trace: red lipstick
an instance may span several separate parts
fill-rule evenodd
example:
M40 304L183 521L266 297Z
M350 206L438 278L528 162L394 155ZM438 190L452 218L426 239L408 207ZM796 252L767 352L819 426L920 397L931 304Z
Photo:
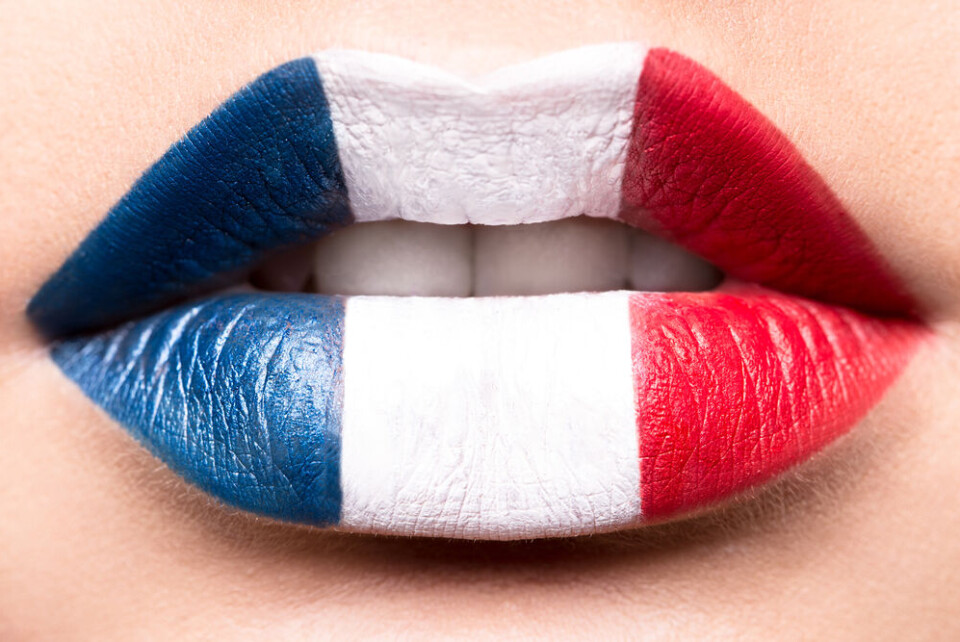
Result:
M632 134L623 181L621 220L665 237L717 265L732 277L807 297L889 315L913 313L916 306L827 185L793 145L765 116L700 64L667 49L650 50L639 79Z
M645 518L658 519L706 506L769 479L805 458L851 428L878 400L913 355L919 335L917 325L908 321L881 320L847 309L747 286L702 293L633 294L630 307L638 432L640 437L641 501Z
M717 292L690 294L635 294L630 307L641 467L641 502L645 518L660 519L708 505L769 479L815 452L856 424L880 398L914 353L923 329L916 322L868 316L853 309L885 317L911 318L918 308L832 191L787 138L766 117L704 67L673 51L651 49L640 77L623 186L621 219L667 238L714 263L732 277L781 291L730 285Z

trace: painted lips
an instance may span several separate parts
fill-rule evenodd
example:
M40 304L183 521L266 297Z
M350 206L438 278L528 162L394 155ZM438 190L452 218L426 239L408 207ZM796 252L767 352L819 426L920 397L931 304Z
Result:
M30 302L29 317L53 340L53 359L86 393L180 475L228 503L271 517L369 532L499 539L583 534L628 527L713 505L800 462L856 424L907 364L922 331L912 301L819 176L770 122L707 70L674 52L622 43L575 50L499 72L476 85L410 62L373 54L331 51L283 65L244 88L179 141L145 173ZM519 298L328 297L271 293L214 295L186 305L176 302L222 286L274 250L310 240L355 220L402 218L440 222L515 223L584 214L617 219L668 237L750 284L701 293L588 293Z

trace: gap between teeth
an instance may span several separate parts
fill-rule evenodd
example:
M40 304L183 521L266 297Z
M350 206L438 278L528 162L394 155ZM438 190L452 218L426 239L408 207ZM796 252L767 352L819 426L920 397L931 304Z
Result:
M309 290L325 294L459 297L509 295L539 295L566 292L622 290L671 291L696 291L714 288L722 278L720 272L707 262L666 241L614 221L580 217L541 223L503 226L443 225L398 220L356 224L334 232L311 246L292 250L267 262L253 274L252 283L266 290Z

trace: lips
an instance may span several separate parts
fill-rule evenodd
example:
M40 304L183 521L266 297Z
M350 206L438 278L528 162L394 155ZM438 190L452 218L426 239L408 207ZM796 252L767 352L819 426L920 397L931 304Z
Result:
M244 88L191 131L146 172L31 301L27 314L54 341L52 358L81 389L177 473L229 504L275 518L365 532L499 539L572 535L626 528L712 506L801 462L857 424L907 364L923 332L914 303L824 182L768 120L704 68L674 52L622 43L575 50L492 74L475 85L399 58L353 52L328 52L282 65ZM482 298L346 297L272 293L212 294L277 250L311 241L351 222L402 219L439 223L512 224L554 220L582 214L623 221L672 240L715 264L733 278L716 291L696 293L613 292Z
M882 261L831 190L782 133L766 118L710 72L690 60L663 49L653 49L647 58L638 85L634 122L623 183L623 221L656 232L711 261L735 277L804 296L890 315L915 313L913 301Z

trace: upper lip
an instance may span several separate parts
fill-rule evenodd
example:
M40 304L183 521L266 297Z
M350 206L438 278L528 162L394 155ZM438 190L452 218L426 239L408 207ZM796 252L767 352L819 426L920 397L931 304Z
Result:
M666 50L619 43L539 61L538 81L552 68L552 83L526 86L523 65L474 85L409 63L353 52L330 52L285 64L247 86L192 130L144 174L29 303L28 315L49 338L61 338L110 327L203 291L215 289L278 248L303 243L360 218L406 216L423 220L506 223L542 220L580 214L615 217L678 242L735 277L791 293L881 316L914 317L916 304L824 182L773 124L712 74L690 60ZM562 103L599 66L606 75L553 114L544 106ZM392 84L383 69L413 70L422 83L411 88ZM439 178L455 151L463 155L454 181ZM895 358L881 379L887 383L904 362ZM517 184L502 203L495 198L510 180ZM445 130L429 131L430 123L442 123ZM547 141L534 139L547 131L553 135Z
M825 183L772 123L700 65L666 50L624 44L593 47L589 56L565 54L527 64L552 70L553 87L577 87L602 62L607 73L590 96L579 96L567 112L539 115L552 123L531 125L529 134L514 123L557 99L522 84L524 64L496 74L486 83L472 84L416 64L361 52L327 52L315 58L338 93L330 100L317 79L310 59L296 60L268 73L230 99L173 146L145 173L30 302L27 314L49 337L63 336L105 327L223 284L277 248L307 241L355 219L406 217L422 220L518 223L582 214L614 217L674 240L735 277L816 299L885 314L914 315L917 306ZM388 77L398 65L428 79L429 91L389 84ZM465 157L457 172L430 164L457 154ZM512 143L492 150L481 145L513 136ZM444 129L415 134L436 119ZM549 140L523 140L551 129ZM603 119L604 131L593 122L576 122L587 117ZM434 177L418 174L417 163L425 164ZM535 158L546 149L560 158ZM630 77L645 60L640 80ZM509 179L519 186L504 194ZM387 59L388 74L376 70Z

